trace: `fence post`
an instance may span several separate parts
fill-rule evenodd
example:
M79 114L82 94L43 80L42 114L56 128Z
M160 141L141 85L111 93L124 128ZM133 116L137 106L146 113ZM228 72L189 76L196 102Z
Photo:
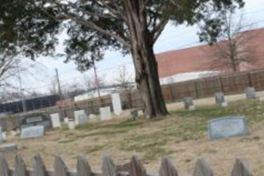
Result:
M231 176L252 176L252 175L248 167L245 162L246 161L239 160L241 159L236 159L236 161L232 170Z
M3 176L11 176L8 164L4 157L1 155L0 156L0 175Z
M193 176L213 176L213 173L207 162L203 159L198 159L197 163L196 164Z
M254 86L252 85L252 81L251 72L248 72L247 76L248 76L249 87L250 87Z
M139 157L133 156L130 163L130 167L129 170L130 176L147 176L146 171L140 160L137 158Z
M79 156L77 160L78 160L77 163L77 176L92 176L92 171L90 166L86 158L82 156Z
M55 156L54 169L54 175L57 176L69 176L67 167L63 161L59 156Z
M47 176L47 171L43 161L40 155L36 155L35 157L34 155L33 162L33 172L32 176Z
M178 173L176 169L168 158L163 158L162 161L161 166L159 171L159 175L162 176L178 176Z
M15 161L15 163L14 176L29 176L28 171L27 173L27 169L25 163L23 159L20 155L17 155Z
M108 156L104 156L103 159L102 172L102 176L115 176L117 175L116 171L116 167L112 159Z
M199 98L199 93L198 82L196 80L194 83L195 90L195 94L197 99Z
M219 75L218 79L220 87L221 92L225 93L224 92L224 88L222 80L222 79Z

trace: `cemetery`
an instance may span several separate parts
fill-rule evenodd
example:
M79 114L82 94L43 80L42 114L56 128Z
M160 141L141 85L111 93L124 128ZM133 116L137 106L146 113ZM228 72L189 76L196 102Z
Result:
M165 156L169 156L179 173L186 174L194 170L199 159L205 158L213 170L216 175L228 175L231 171L236 158L242 158L248 161L254 175L263 175L263 157L257 153L263 152L264 138L264 122L263 118L264 110L264 102L254 99L246 99L236 101L228 102L228 106L219 106L218 100L213 104L205 106L197 103L188 96L187 102L196 107L191 109L186 108L186 101L183 101L183 108L172 111L168 117L154 120L143 119L141 113L137 113L138 118L134 119L130 117L124 118L117 118L110 107L101 107L99 116L94 118L102 119L98 121L89 121L91 116L82 110L74 111L75 119L60 119L59 114L50 114L51 122L53 129L47 130L38 126L23 128L20 135L13 137L7 137L0 146L0 151L8 161L9 165L14 166L15 158L16 154L21 154L27 165L31 164L33 156L40 153L48 168L52 168L54 161L54 155L58 155L63 158L69 169L74 169L76 162L75 158L80 154L89 158L89 163L95 171L100 171L102 164L102 156L106 154L112 157L117 165L129 162L133 155L138 155L147 169L153 172L157 172L160 164L160 159ZM9 132L7 136L11 136Z

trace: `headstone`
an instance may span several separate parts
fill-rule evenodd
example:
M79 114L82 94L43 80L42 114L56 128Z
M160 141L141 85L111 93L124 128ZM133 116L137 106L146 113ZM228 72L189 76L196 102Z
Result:
M254 87L247 87L245 90L246 98L249 99L256 99L256 92Z
M7 139L7 137L6 132L2 132L2 137L5 142Z
M0 143L4 142L5 141L2 130L2 127L0 127Z
M17 150L17 145L15 144L2 144L4 145L0 145L0 152L8 152L12 151Z
M76 126L75 123L75 121L74 120L70 120L69 118L68 125L69 130L74 130Z
M224 93L220 92L216 92L218 93L215 93L215 100L216 104L218 104L222 106L222 107L226 107L227 105L227 101L226 103Z
M64 118L64 123L67 124L68 124L69 120L69 118L67 117Z
M103 121L112 119L110 107L108 106L109 107L104 107L100 108L100 117L102 121L103 119Z
M122 112L122 105L120 95L117 93L111 95L113 110L116 115L120 115Z
M34 138L43 137L45 132L45 130L44 126L31 126L33 127L22 128L21 134L21 138L23 139Z
M56 114L51 114L50 117L51 117L52 127L55 128L60 128L61 126L60 118L59 113L54 113Z
M77 110L79 111L74 111L75 124L77 125L81 125L87 123L88 123L89 118L88 117L85 111L86 110Z
M247 125L245 117L239 116L227 116L229 117L224 117L216 119L210 120L208 123L208 129L209 139L213 140L214 139L218 139L231 137L236 136L242 136L248 134Z
M191 110L195 110L195 106L193 102L193 98L191 97L185 97L184 100L184 105L185 109Z

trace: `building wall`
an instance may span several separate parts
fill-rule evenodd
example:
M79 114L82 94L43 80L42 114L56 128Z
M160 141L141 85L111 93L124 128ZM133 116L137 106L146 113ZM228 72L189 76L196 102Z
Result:
M159 74L160 78L168 77L177 74L182 73L195 72L208 71L212 71L231 72L230 68L223 63L218 62L217 64L212 63L217 59L215 56L215 46L202 45L195 47L178 50L175 50L162 53L156 55L157 60L158 64ZM246 71L255 69L264 68L264 28L260 28L262 29L257 29L244 32L251 37L246 44L245 42L245 46L249 47L250 55L252 58L252 63L244 63L240 65L240 71Z

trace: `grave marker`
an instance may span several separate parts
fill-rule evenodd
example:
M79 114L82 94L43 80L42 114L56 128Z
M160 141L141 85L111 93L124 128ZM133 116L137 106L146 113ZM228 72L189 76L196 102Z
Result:
M86 110L77 110L79 111L74 111L75 124L78 125L80 125L88 123L89 118L88 117L85 111Z
M100 108L100 117L102 121L103 119L103 121L112 119L111 110L109 106L105 107Z
M254 87L247 87L245 90L246 98L249 99L256 99L256 92Z
M34 138L43 137L45 132L45 130L44 126L31 126L33 127L22 128L21 134L21 138L24 139Z
M215 100L216 104L218 104L222 106L222 107L226 107L227 105L227 101L226 103L224 93L220 92L216 92L218 93L215 93Z
M122 112L122 105L120 95L117 93L111 95L113 110L116 115L120 115Z
M75 121L71 119L69 119L68 123L68 127L70 130L74 130L76 126Z
M185 97L183 101L184 101L184 105L185 109L191 110L195 110L195 106L193 102L193 98L191 97Z
M5 139L4 138L2 130L2 127L0 127L0 143L4 142Z
M242 136L248 134L247 125L245 117L239 116L226 116L228 117L224 117L216 119L210 120L208 123L208 131L209 139L213 140L214 139L218 139L231 137L236 136Z
M61 126L60 118L59 113L54 113L56 114L51 114L50 116L52 124L52 127L55 128L60 128Z

